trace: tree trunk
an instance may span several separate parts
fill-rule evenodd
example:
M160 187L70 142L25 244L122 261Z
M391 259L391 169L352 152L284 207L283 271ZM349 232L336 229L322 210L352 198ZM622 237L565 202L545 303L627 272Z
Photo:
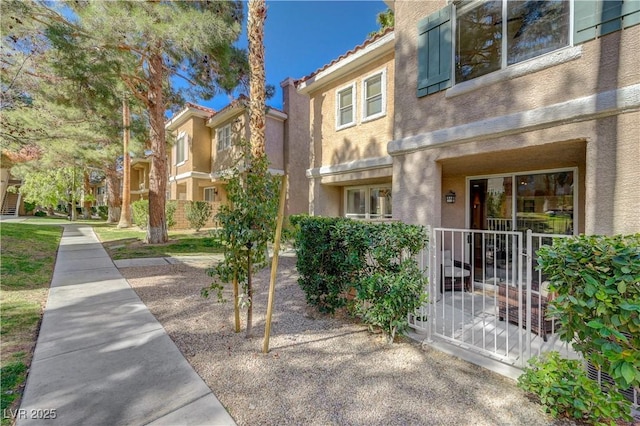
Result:
M131 195L130 180L130 167L129 144L129 132L130 122L128 101L125 96L123 99L123 149L124 153L123 160L123 170L122 177L123 181L122 190L122 206L120 214L120 220L117 227L120 228L130 228L132 223L131 216L131 212L130 199Z
M251 253L251 249L252 248L248 247L247 254L247 261L248 265L247 274L247 298L249 303L247 313L247 324L246 333L245 337L248 338L252 337L252 327L253 305L253 299L252 278L251 269L252 271Z
M255 157L259 157L265 155L265 117L266 113L265 109L265 77L264 54L264 22L266 18L266 7L265 0L250 0L248 3L248 23L247 27L249 46L250 88L250 141L252 152Z
M104 169L106 177L106 188L108 212L108 216L107 223L116 223L121 215L120 210L121 203L120 190L120 184L117 173L115 164L111 163Z
M146 238L146 242L152 244L165 243L168 239L168 233L166 223L165 210L167 177L164 117L163 82L163 61L160 48L149 58L149 80L150 84L147 99L151 132L150 139L152 152L149 179L149 218Z
M83 204L83 218L86 219L90 219L91 217L91 206L92 202L85 199L84 203ZM85 196L91 193L91 188L90 183L89 174L87 170L85 170L84 173L84 192Z

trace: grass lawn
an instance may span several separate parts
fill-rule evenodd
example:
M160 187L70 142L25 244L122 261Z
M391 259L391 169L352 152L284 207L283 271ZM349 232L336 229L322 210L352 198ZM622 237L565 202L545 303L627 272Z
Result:
M143 243L147 232L134 225L130 228L118 228L116 224L109 224L102 220L75 220L74 224L86 224L92 226L99 239L113 260L137 258L162 257L177 255L204 255L224 252L218 239L212 236L210 230L201 230L197 232L193 230L170 230L168 243L151 245ZM41 224L70 223L65 217L30 217L27 222Z
M219 239L211 235L210 230L201 230L197 232L192 230L185 230L169 231L169 241L164 244L144 244L146 232L135 226L125 229L119 229L116 224L107 224L103 222L93 224L94 231L113 260L134 258L163 257L178 255L204 255L224 252Z
M1 410L7 409L20 397L20 388L24 382L36 340L39 323L46 300L51 280L62 229L56 226L32 224L28 223L1 223L0 228L0 250L1 254L0 277L0 299L1 303L0 330L1 402ZM8 425L12 421L3 417L1 425Z

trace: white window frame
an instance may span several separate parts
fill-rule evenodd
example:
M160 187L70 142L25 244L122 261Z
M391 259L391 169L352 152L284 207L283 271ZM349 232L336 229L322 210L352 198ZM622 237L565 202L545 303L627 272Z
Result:
M231 124L227 124L216 129L216 147L217 153L228 149L231 147ZM222 144L221 137L221 133L228 130L228 137Z
M386 79L386 68L373 73L362 79L361 102L362 118L362 122L365 122L377 119L386 115L386 86L387 88ZM367 116L367 102L366 95L367 81L379 76L380 76L381 84L381 90L380 94L381 98L381 111L377 113Z
M562 168L514 171L514 172L485 175L469 176L466 177L466 193L470 195L471 187L471 181L478 179L486 179L506 177L512 177L512 182L516 182L516 177L523 175L536 175L552 173L569 172L573 173L574 188L573 197L573 235L579 235L579 222L580 214L579 207L580 205L579 200L580 188L579 171L578 167L568 167ZM516 229L515 227L517 219L517 185L512 184L512 202L511 209L512 213L511 224L512 229ZM472 207L468 196L465 205L465 225L468 230L471 226L470 217Z
M186 132L180 132L176 140L174 149L175 157L175 165L178 166L185 164L188 158L188 136ZM179 162L179 156L178 154L181 150L183 158ZM182 144L182 147L179 146Z
M474 89L484 87L500 81L506 80L541 70L551 66L558 65L572 59L575 54L573 49L574 15L575 11L574 0L565 0L569 2L569 25L568 44L555 50L509 65L507 63L507 55L503 53L507 52L507 38L502 36L501 43L502 56L500 69L494 71L470 80L457 82L456 77L456 62L455 58L457 45L455 35L457 33L458 19L457 19L459 11L468 11L476 6L484 0L476 0L466 4L462 7L456 7L452 14L452 32L453 36L451 57L452 71L451 75L452 81L452 87L446 91L448 96L450 91L452 96L465 93L472 90L465 90L458 93L452 90L458 85L468 87L473 90ZM502 16L503 22L507 22L508 18L506 4L509 0L502 0ZM569 59L565 58L562 54L557 54L562 51L566 51L572 54ZM580 54L582 49L578 49ZM541 64L536 66L537 62Z
M203 188L203 199L204 201L215 202L216 200L216 190L214 186L210 186L212 187L207 187ZM211 191L212 199L208 201L206 195L208 191Z
M336 90L335 95L335 112L336 130L344 129L356 125L356 83L354 82ZM340 104L340 93L348 89L352 89L351 96L352 120L347 123L340 123L341 114L340 113L342 108Z
M392 189L391 183L378 184L344 187L344 192L343 196L344 200L344 216L348 218L364 220L368 220L372 219L371 206L371 190L380 189L388 189L391 193ZM351 190L364 190L366 191L365 196L365 217L361 217L361 214L347 212L348 206L348 192ZM385 220L389 220L393 218L393 207L391 217L385 217L382 214L380 218L376 213L374 219Z

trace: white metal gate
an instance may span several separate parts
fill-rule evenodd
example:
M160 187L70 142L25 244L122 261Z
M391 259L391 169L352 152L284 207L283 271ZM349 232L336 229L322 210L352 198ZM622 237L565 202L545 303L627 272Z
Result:
M554 320L545 318L546 306L551 297L546 287L547 283L540 271L535 270L536 263L535 252L541 245L552 244L552 238L563 235L535 234L528 230L526 234L516 231L434 228L431 232L429 248L425 251L422 261L424 266L428 265L429 283L429 302L409 318L411 327L426 332L428 339L439 338L518 367L524 367L528 359L545 351L557 350L569 357L578 357L567 344L560 342L555 332L556 325Z

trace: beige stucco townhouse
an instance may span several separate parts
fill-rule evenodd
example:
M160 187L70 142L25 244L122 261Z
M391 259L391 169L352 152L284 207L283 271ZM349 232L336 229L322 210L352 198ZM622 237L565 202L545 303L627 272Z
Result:
M240 153L237 144L242 139L249 141L249 115L247 97L241 96L219 111L187 102L184 108L168 121L165 127L174 139L173 145L169 151L169 172L168 199L182 201L208 201L214 203L227 203L226 188L226 172L237 163ZM308 157L308 145L289 138L291 122L287 113L268 106L266 117L266 139L265 150L270 163L270 171L275 174L287 173L290 180L286 214L307 212L308 186L297 183L304 179L305 170L303 165ZM287 91L288 86L284 84L285 96L284 108L289 108L290 104ZM302 108L306 107L306 103L302 103ZM295 91L289 89L296 97Z
M403 221L439 227L506 230L532 229L536 232L562 234L607 234L640 232L640 166L640 24L640 5L630 1L558 1L534 2L441 0L425 2L389 1L395 12L395 108L393 141L388 144L388 152L393 158L393 216Z
M323 216L344 216L353 218L383 220L393 218L392 181L392 158L388 155L386 146L393 136L394 98L394 33L391 29L368 40L309 75L295 82L299 94L308 96L309 107L310 157L306 174L309 180L309 214Z

